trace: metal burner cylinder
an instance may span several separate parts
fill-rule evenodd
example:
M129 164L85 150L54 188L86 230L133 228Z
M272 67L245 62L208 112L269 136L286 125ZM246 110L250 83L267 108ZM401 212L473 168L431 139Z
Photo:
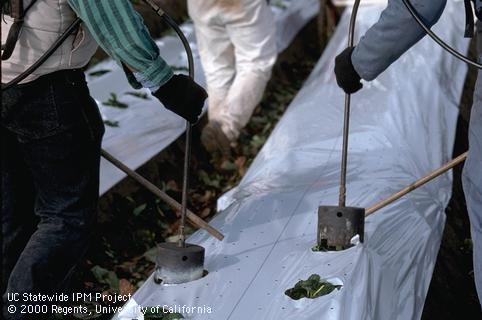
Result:
M186 243L185 247L181 247L174 243L162 243L158 245L159 251L156 261L156 271L154 277L155 283L170 284L178 284L193 281L202 278L204 273L204 265L205 249L200 246Z
M351 239L358 234L362 243L364 239L364 225L365 209L352 207L326 206L320 206L318 210L318 229L317 240L319 248L331 250L345 249L352 246Z

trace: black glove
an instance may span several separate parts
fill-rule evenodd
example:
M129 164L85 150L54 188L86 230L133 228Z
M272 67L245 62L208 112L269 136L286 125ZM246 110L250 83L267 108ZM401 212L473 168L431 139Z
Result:
M169 81L152 94L160 100L165 107L193 124L197 122L204 106L204 102L208 96L205 90L194 81L191 77L184 75L174 75Z
M356 71L353 66L351 56L353 51L355 47L348 47L341 53L335 58L335 71L336 79L338 86L342 88L346 93L351 94L356 92L363 87L362 83L360 82L361 78Z

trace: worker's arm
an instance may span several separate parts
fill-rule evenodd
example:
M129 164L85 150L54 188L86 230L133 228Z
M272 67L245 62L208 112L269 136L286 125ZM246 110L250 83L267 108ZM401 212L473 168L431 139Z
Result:
M353 66L360 77L366 80L373 80L386 69L404 53L416 43L425 36L425 32L413 18L401 0L389 0L387 8L382 13L378 22L370 28L360 40L359 44L355 48L351 56ZM410 0L413 5L428 27L433 26L439 19L446 5L446 0ZM464 10L462 3L460 10Z
M129 0L69 0L69 4L87 27L97 42L104 50L109 55L119 63L126 66L131 70L125 70L132 87L139 88L143 86L136 80L131 71L136 71L153 84L160 86L167 82L173 75L171 68L159 55L159 49L152 39L140 16L134 9Z
M152 91L154 96L160 100L165 107L191 122L196 122L201 112L207 93L189 77L182 75L173 75L172 68L159 56L159 49L151 37L141 17L134 9L130 0L68 0L71 7L82 20L98 43L110 56L123 66L129 81L134 88L146 87Z

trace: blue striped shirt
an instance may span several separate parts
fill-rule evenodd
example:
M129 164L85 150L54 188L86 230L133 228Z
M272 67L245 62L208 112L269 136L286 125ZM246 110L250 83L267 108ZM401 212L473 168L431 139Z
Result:
M103 50L121 65L125 65L129 67L124 69L131 85L135 88L141 88L142 86L136 79L133 74L129 69L132 69L138 74L142 75L142 79L151 84L159 86L164 84L172 77L173 73L169 65L160 57L158 48L149 33L144 23L142 18L135 10L129 0L68 0L71 7L82 20Z

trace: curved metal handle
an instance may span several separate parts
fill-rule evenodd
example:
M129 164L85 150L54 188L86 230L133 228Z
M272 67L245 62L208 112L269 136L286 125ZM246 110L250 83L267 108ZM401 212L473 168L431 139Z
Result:
M415 20L426 33L440 46L445 50L458 59L468 64L469 65L482 70L482 64L479 63L470 59L464 55L452 48L427 27L418 13L409 0L402 0L409 12Z
M340 188L339 195L339 207L345 207L346 203L346 182L347 166L348 148L349 130L349 126L351 103L351 95L346 93L345 98L344 116L343 137L342 157L341 166ZM349 27L348 44L349 48L354 46L354 36L356 23L356 19L360 2L360 0L356 0L353 7Z
M179 226L179 241L178 243L179 247L185 247L185 225L187 209L187 203L189 187L189 175L191 159L192 139L192 126L190 122L186 120L186 129L185 152L183 172L183 182L181 208L181 222ZM149 0L144 0L178 35L183 45L187 55L189 75L194 80L194 61L192 51L188 41L184 34L175 21L158 6L153 2Z

